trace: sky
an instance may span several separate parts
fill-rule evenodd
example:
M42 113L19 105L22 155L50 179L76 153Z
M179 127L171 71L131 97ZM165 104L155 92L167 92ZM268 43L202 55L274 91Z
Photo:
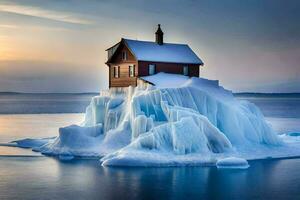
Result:
M108 87L108 70L105 64L107 54L104 50L120 41L121 37L142 40L154 41L154 33L159 22L164 32L164 41L172 43L187 43L203 61L205 65L200 69L200 76L209 79L218 79L223 86L235 92L300 92L300 1L296 0L226 0L222 1L214 0L163 0L159 1L135 0L87 0L18 0L0 0L0 91L33 92L97 92Z

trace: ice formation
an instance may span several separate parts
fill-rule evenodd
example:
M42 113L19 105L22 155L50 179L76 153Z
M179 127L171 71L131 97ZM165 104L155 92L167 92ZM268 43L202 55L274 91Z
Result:
M231 92L219 86L218 82L199 78L190 78L180 75L160 73L142 79L153 82L155 86L142 84L135 88L113 88L108 91L104 91L98 96L94 97L86 110L85 119L81 126L73 125L59 129L59 135L55 140L34 149L48 155L54 155L69 159L75 156L101 157L102 164L106 166L167 166L190 165L210 165L232 163L245 164L244 159L251 159L300 155L300 147L296 148L291 152L291 147L283 142L283 138L278 136L266 122L258 108L250 102L236 100ZM219 161L232 156L242 158L239 160L235 159Z
M226 157L228 158L221 159L217 161L216 165L218 168L222 168L237 169L247 169L249 166L248 162L247 161L247 160L241 158L231 157Z

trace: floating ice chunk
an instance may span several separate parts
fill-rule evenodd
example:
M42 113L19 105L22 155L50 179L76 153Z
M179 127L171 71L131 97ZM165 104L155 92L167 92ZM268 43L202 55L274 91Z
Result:
M12 144L7 146L15 146L23 148L33 148L42 146L46 144L55 139L55 137L51 137L49 138L33 139L28 138L14 141L13 141L9 144Z
M70 160L74 159L74 156L72 155L62 155L64 154L60 155L57 157L61 160L67 161Z
M96 149L97 149L103 140L102 127L101 125L96 126L92 127L83 127L75 125L70 125L72 126L64 127L59 129L59 136L54 141L34 149L48 155L59 155L88 156L98 156Z
M219 159L216 164L217 168L223 168L240 169L247 169L249 166L248 162L246 162L248 161L242 158L232 157L226 157L228 158Z
M286 134L289 136L295 137L299 137L300 135L300 133L298 132L293 132Z
M291 143L298 144L296 143L300 142L300 133L298 132L289 132L291 133L282 134L278 136L283 139L286 142L284 143L288 143L291 144Z

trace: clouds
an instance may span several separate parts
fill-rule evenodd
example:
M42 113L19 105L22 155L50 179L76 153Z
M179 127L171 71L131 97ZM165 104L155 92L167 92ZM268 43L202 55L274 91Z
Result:
M0 0L0 60L19 60L22 64L13 62L1 67L11 69L11 79L8 84L0 83L0 91L8 85L18 81L26 81L26 88L22 86L24 90L30 89L39 91L45 89L55 90L56 82L63 85L58 90L69 90L73 85L75 89L80 88L84 91L92 91L92 79L97 88L103 88L108 79L105 63L106 55L105 49L119 41L121 37L142 40L153 40L155 28L158 23L162 24L166 42L187 43L204 60L205 64L200 76L212 79L219 79L224 86L235 91L263 91L267 92L278 91L300 91L300 64L300 25L299 21L300 17L300 1L294 0L285 1L279 0L254 0L250 1L230 0L226 1L212 0L166 0L162 1L130 0L119 1L115 0L42 0ZM62 76L68 77L69 87L64 87ZM44 82L43 87L39 84L40 78L47 79L49 86ZM20 90L16 84L11 90ZM6 78L0 73L0 81ZM56 65L44 64L42 62L50 62ZM40 64L34 66L33 61ZM75 81L80 79L80 85ZM85 72L85 76L79 77ZM60 69L64 69L62 74Z
M56 21L68 23L85 25L89 25L93 23L91 20L84 19L84 18L73 13L50 10L44 8L29 6L20 5L16 4L0 4L0 11L5 12L13 13L16 14L29 16L41 18L48 19Z

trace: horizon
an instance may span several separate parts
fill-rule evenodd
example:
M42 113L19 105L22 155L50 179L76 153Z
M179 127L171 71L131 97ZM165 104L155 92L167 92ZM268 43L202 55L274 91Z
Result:
M108 87L108 71L105 63L107 55L105 50L124 38L153 41L157 24L161 24L166 43L179 43L188 44L204 62L204 67L200 67L200 77L220 80L220 84L236 93L246 92L255 93L300 93L300 26L298 22L300 15L298 11L300 7L300 2L296 1L282 2L278 0L274 1L267 0L263 1L239 2L233 0L228 2L208 1L162 1L158 7L157 2L137 1L92 1L88 3L78 0L61 2L48 0L42 2L33 0L21 1L12 1L0 0L0 92L43 93L89 93L93 91L99 91Z
M98 94L100 93L95 91L77 92L27 92L9 91L0 91L0 95L3 94L21 94L27 95L25 94L41 95L46 94L44 95L53 94L60 94L75 95L94 94ZM300 92L263 92L234 92L233 90L233 95L270 95L300 95Z

